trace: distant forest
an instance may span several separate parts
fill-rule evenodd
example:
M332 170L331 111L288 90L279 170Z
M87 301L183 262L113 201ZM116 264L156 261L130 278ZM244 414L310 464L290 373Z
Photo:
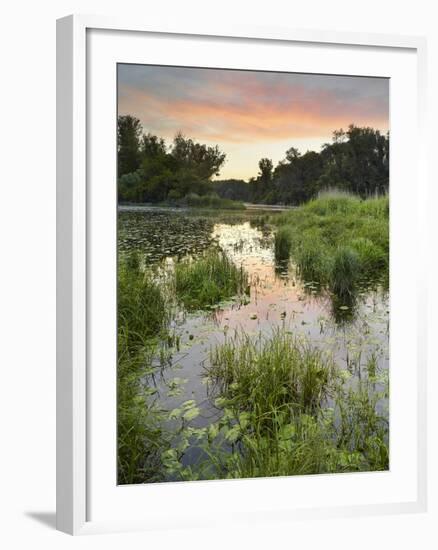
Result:
M350 125L347 130L334 130L331 143L324 144L320 152L309 151L303 154L293 147L286 150L284 159L275 166L269 158L259 159L259 173L248 181L231 179L227 180L216 180L227 156L217 145L213 147L198 143L178 132L170 146L160 137L144 132L139 119L128 115L118 117L118 196L120 202L153 203L182 203L193 198L211 195L231 200L257 203L298 205L317 195L320 190L334 187L352 192L363 197L383 194L389 190L389 134L384 135L372 128Z

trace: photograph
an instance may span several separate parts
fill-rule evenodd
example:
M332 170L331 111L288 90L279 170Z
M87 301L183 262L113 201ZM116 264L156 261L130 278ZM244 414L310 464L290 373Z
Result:
M117 63L117 205L117 356L117 485L386 471L390 468L389 357L390 313L389 225L390 213L390 155L389 78L354 75L320 74Z

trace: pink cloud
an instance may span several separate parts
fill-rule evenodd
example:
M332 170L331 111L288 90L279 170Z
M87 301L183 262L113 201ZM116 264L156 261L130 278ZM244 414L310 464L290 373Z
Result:
M254 141L263 140L268 141L328 135L335 129L346 126L351 123L376 127L386 131L388 127L388 113L383 110L377 97L362 98L356 102L346 100L330 90L314 90L310 91L299 85L292 86L283 81L269 86L253 78L239 80L239 86L227 79L220 82L208 83L193 97L168 97L165 93L161 96L148 91L125 87L119 101L119 112L132 114L140 118L146 130L168 135L180 130L188 134L195 134L198 139L218 140L224 142Z
M119 114L132 114L140 119L146 131L170 139L179 131L197 140L218 144L223 148L239 146L241 153L246 148L251 151L258 144L263 152L263 144L294 145L294 140L304 143L330 141L334 129L345 128L352 123L361 126L370 126L387 132L389 125L388 92L387 84L378 79L265 73L257 73L237 71L150 67L146 66L140 76L137 69L137 81L129 81L129 72L119 88Z

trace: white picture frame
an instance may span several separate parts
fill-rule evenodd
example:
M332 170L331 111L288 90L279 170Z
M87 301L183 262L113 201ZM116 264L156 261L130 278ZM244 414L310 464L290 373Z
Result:
M218 520L202 514L200 503L209 494L219 503L228 497L235 501L241 495L249 504L243 515L230 510L235 522L424 511L426 509L426 327L422 312L426 300L425 275L421 261L406 275L397 272L399 279L394 279L395 268L404 267L395 263L403 246L415 248L419 259L424 258L426 185L423 124L425 119L425 40L417 37L387 36L278 28L181 28L176 24L163 25L159 30L137 21L74 15L57 21L57 529L72 534L210 524ZM92 182L100 161L90 162L96 150L93 139L97 128L91 111L95 105L90 87L96 82L108 88L112 81L115 87L102 103L110 114L116 84L111 73L104 74L105 66L112 66L120 50L120 62L141 62L140 58L132 60L129 41L115 43L128 35L138 46L140 39L172 40L173 46L164 46L163 64L182 64L173 45L201 41L206 44L220 41L224 50L237 59L237 53L246 45L262 48L336 48L361 75L367 62L383 75L392 62L399 75L403 66L409 68L409 81L404 83L404 97L394 98L394 113L401 113L404 101L407 118L417 146L408 162L402 153L405 145L400 131L400 141L394 140L394 151L400 155L391 155L391 175L415 178L410 203L402 190L393 202L395 215L391 216L391 289L396 293L409 278L415 277L415 290L407 308L415 317L412 330L417 336L409 343L404 340L401 326L398 339L403 351L397 356L410 367L412 412L405 431L416 440L410 458L399 470L400 477L389 480L396 470L388 472L387 493L361 501L360 491L353 499L353 492L367 484L372 491L373 481L377 479L377 484L386 485L385 473L362 474L356 489L347 489L356 483L354 474L302 477L294 482L298 491L312 483L311 497L300 504L280 498L278 506L265 508L255 505L256 495L277 495L290 478L160 484L152 489L150 485L136 486L134 495L130 488L118 487L123 514L117 506L108 509L99 504L99 513L89 512L98 508L97 503L110 502L114 492L96 483L94 422L102 422L96 412L94 388L102 373L96 359L94 312L101 302L93 302L96 285L90 270L101 223L110 229L114 219L100 214L93 205ZM155 514L130 516L129 503L152 503ZM345 492L347 496L330 506L317 496L321 490ZM114 388L103 381L105 400L99 403L99 410L115 406ZM107 175L115 171L115 130L107 141L103 151L113 153L113 160L108 160ZM410 204L414 210L415 225L406 236L403 211ZM177 513L177 504L189 500L194 505L194 514ZM365 49L373 56L356 62L347 51ZM409 479L399 493L393 488L399 485L402 474ZM391 291L391 321L397 334L397 318L393 318L393 296ZM408 377L400 371L400 388L408 385ZM388 57L380 70L377 61L384 54ZM398 375L390 382L397 389ZM160 54L155 54L152 64L159 62ZM407 65L402 57L405 54L411 59ZM114 416L112 412L106 419L111 424ZM96 55L106 55L104 64ZM114 267L110 249L107 258ZM108 458L110 469L114 465L113 458ZM99 442L99 448L106 449L104 441ZM115 119L107 123L115 129ZM110 429L104 437L111 441ZM113 197L109 188L108 205ZM92 36L104 37L101 42Z

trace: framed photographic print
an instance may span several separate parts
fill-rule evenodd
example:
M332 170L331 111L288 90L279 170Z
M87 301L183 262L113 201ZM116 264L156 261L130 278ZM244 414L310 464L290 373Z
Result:
M151 29L141 24L101 18L74 16L58 20L58 213L57 500L58 528L72 534L125 529L149 529L234 521L422 511L426 506L425 401L423 238L425 188L422 133L424 110L424 41L416 38L269 29Z

